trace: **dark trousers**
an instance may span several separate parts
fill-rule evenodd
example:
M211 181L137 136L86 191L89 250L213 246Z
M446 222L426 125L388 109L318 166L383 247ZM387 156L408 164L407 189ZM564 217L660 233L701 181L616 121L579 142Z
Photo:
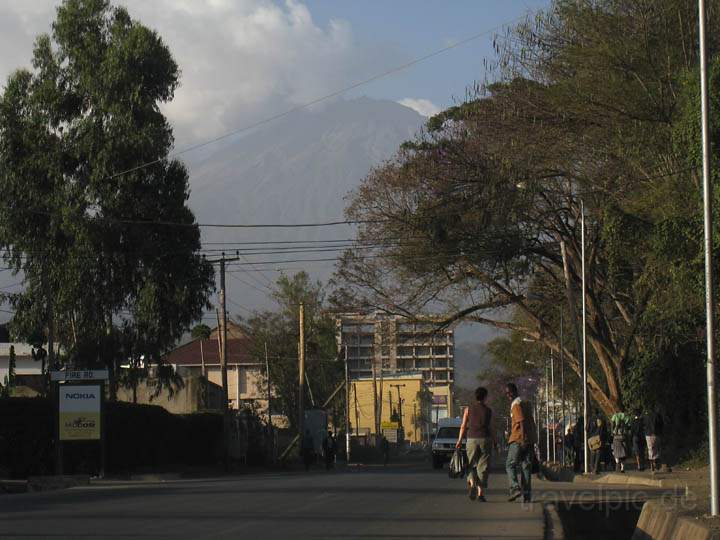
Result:
M509 445L506 463L506 470L508 477L511 492L521 491L525 500L529 500L531 495L532 454L533 450L532 445L528 445L522 446L516 442ZM520 476L520 482L517 481Z

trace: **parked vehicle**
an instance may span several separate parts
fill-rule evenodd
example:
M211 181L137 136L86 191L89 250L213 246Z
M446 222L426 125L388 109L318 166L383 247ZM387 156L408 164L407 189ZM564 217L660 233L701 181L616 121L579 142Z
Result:
M455 450L455 446L459 435L462 419L458 418L448 418L444 419L440 419L438 423L438 429L432 443L432 463L434 469L441 469L444 463L449 462ZM463 439L461 448L465 452L465 442Z

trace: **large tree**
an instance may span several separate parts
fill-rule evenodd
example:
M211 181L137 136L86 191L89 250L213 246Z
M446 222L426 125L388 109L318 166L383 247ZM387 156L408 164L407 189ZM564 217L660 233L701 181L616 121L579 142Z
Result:
M312 281L306 272L301 272L291 276L282 275L277 281L273 293L273 297L277 305L275 310L256 313L244 323L253 341L256 358L264 358L266 350L269 357L270 380L274 393L272 412L286 415L291 425L296 429L298 417L298 388L299 372L298 361L299 339L299 307L301 302L304 308L307 380L305 386L304 403L308 409L313 401L317 406L322 405L342 381L344 364L338 358L334 319L326 311L322 283ZM340 396L327 406L337 417L341 417L342 403Z
M51 35L41 34L35 42L31 69L19 69L9 77L0 101L0 238L5 262L25 277L25 291L11 298L16 311L13 323L17 334L31 334L40 327L53 331L68 360L78 366L106 365L114 373L122 348L114 333L124 319L146 349L136 353L154 356L175 341L201 315L213 283L212 267L200 257L200 232L188 205L188 173L181 162L167 158L173 144L172 130L159 107L173 97L180 75L170 52L158 34L130 17L125 8L113 7L105 0L65 0L58 8Z
M588 331L591 396L607 414L623 408L623 380L636 358L654 351L653 340L669 323L661 307L674 302L673 314L682 313L691 321L702 299L691 290L679 296L686 275L697 275L697 227L688 225L682 238L668 247L670 231L690 222L699 202L696 169L677 150L676 125L683 117L681 103L688 70L697 64L696 7L692 1L575 0L555 2L548 11L512 30L499 46L498 81L478 89L478 97L430 119L426 133L403 146L394 159L371 173L353 197L347 214L360 223L358 239L373 249L345 254L339 273L340 282L375 305L411 316L424 309L443 310L449 321L464 319L519 333L560 353L559 328L560 305L566 322L579 318L581 268L580 208L585 207ZM566 339L562 353L578 376L582 368L575 339ZM684 255L690 259L684 265L668 266Z

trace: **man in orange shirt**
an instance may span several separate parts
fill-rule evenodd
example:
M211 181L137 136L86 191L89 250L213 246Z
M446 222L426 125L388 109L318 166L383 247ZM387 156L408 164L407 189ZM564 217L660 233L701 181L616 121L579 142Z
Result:
M531 494L532 453L534 449L535 437L535 426L530 403L522 401L518 395L517 385L509 382L506 386L506 396L511 400L511 429L508 441L508 452L506 464L506 469L509 481L510 493L509 501L514 501L522 496L524 502L531 502Z

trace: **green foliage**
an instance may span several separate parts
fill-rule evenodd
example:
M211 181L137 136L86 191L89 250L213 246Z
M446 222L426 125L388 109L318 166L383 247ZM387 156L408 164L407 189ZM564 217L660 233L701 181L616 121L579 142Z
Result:
M103 363L114 373L122 358L119 334L129 325L142 349L133 352L156 358L198 319L207 303L213 280L212 267L199 256L200 233L188 205L188 173L181 162L167 158L173 143L172 130L160 110L160 105L171 100L179 80L177 65L159 35L132 18L124 8L116 8L102 0L65 0L58 8L51 35L38 36L33 54L32 70L19 69L9 77L0 101L0 185L4 195L0 205L0 243L6 249L5 262L25 276L26 290L10 298L16 310L13 331L22 338L47 333L50 308L54 313L55 337L70 362L82 367ZM164 221L182 224L175 226L143 223ZM150 161L152 165L137 170L133 167Z
M273 412L286 415L294 428L297 424L298 408L298 380L299 304L303 302L305 313L306 362L305 367L310 389L306 383L304 401L307 408L311 405L310 390L317 406L321 405L342 381L344 365L338 360L335 336L335 323L332 317L324 311L324 293L321 283L311 281L307 273L301 272L290 277L283 275L278 278L273 296L277 305L277 310L257 313L246 321L247 332L253 339L256 358L264 358L266 345L268 350L271 384L274 390ZM327 407L336 414L336 418L342 416L342 406L338 399Z
M192 339L196 340L198 339L205 340L209 339L212 330L208 325L204 324L200 324L193 327L191 331L191 335Z

